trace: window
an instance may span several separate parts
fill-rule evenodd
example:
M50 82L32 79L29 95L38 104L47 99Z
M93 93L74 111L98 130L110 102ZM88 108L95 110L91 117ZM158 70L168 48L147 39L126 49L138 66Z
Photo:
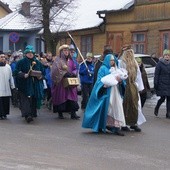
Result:
M147 68L151 68L156 66L156 62L152 59L154 58L148 57L141 57L143 63L146 69Z
M87 52L92 52L92 43L93 45L92 40L92 36L82 36L81 39L81 51L83 56L85 57Z
M166 49L170 49L170 30L166 30L168 31L161 31L161 35L160 48L161 46L160 50L160 54L162 55L164 50Z
M132 33L132 42L133 48L135 53L140 53L144 54L146 51L146 32L134 32L136 33Z

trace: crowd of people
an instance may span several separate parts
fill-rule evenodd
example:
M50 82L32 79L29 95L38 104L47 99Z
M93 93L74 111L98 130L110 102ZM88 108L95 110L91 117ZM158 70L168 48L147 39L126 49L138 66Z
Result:
M27 45L23 54L21 51L15 52L10 56L5 55L1 50L0 55L0 70L1 74L0 79L0 119L6 119L8 114L10 113L10 98L13 105L19 108L22 116L26 121L28 123L32 122L37 116L37 109L40 109L43 104L54 113L58 113L58 119L65 119L64 113L68 113L71 119L79 120L80 116L76 113L80 108L78 101L78 94L77 87L79 80L81 85L81 108L83 112L82 125L83 128L89 128L96 132L109 132L120 136L124 136L123 131L130 131L141 132L139 125L143 124L146 120L142 112L142 108L144 105L147 97L147 93L150 89L145 69L141 59L142 58L134 58L134 52L130 45L126 45L122 47L122 51L119 56L115 55L111 48L105 48L100 58L94 61L94 56L90 50L81 60L78 60L78 54L74 45L62 44L58 50L58 56L52 56L51 52L36 54L32 45ZM155 108L154 113L157 117L159 108L162 102L167 101L166 106L167 109L166 118L170 118L170 92L169 88L170 82L170 51L165 49L163 56L159 61L156 67L154 82L154 87L158 96L161 96Z

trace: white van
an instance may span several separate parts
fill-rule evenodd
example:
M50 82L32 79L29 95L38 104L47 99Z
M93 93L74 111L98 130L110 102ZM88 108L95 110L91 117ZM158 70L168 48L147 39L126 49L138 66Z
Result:
M147 73L148 81L151 89L155 88L154 87L154 75L156 64L157 64L155 60L150 55L146 54L135 54L135 58L139 57L140 58L141 58L144 65L145 69Z

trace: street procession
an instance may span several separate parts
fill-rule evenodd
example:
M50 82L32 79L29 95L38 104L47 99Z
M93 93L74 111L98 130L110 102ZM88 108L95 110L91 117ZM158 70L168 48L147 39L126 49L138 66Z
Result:
M0 135L2 135L2 150L4 154L0 160L0 169L30 169L83 170L90 169L94 170L113 169L139 169L143 170L169 169L169 148L170 140L169 136L170 114L170 29L169 14L170 0L144 0L120 0L120 2L112 0L103 0L99 2L95 0L84 2L75 0L63 1L51 0L53 1L39 0L31 1L19 0L15 3L9 0L1 0L0 5L0 42ZM7 161L11 151L11 163ZM3 149L6 144L7 150Z
M166 64L166 68L162 68L160 64L155 64L156 70L151 74L156 74L152 79L152 88L150 85L145 61L140 57L135 57L137 48L136 50L132 44L122 44L118 53L110 44L104 44L102 52L97 57L91 49L81 52L76 42L70 32L66 32L68 39L70 43L66 43L58 45L54 53L54 50L37 53L34 48L33 43L26 45L24 50L16 50L17 43L20 38L18 33L14 32L9 34L9 41L13 42L13 47L15 51L13 53L0 51L2 76L1 77L1 90L0 97L1 101L0 114L0 119L7 119L10 112L10 108L11 104L19 109L21 115L27 123L31 123L37 116L37 111L44 105L59 117L59 119L64 119L64 114L68 113L71 119L79 120L81 116L82 128L89 128L95 132L104 132L108 131L119 136L124 136L123 131L129 131L133 130L140 133L142 128L138 127L147 121L142 110L149 92L152 94L156 93L160 98L154 112L155 116L158 116L158 111L160 104L167 98L166 110L167 108L166 118L170 119L170 95L169 90L169 78L166 72L169 68L169 59L170 53L169 49L164 49L160 60L154 63L162 63ZM166 79L166 85L164 79L160 79L160 69L164 69L165 73L161 73ZM83 115L78 115L77 111L82 108ZM23 10L25 5L29 5L26 1L22 5Z

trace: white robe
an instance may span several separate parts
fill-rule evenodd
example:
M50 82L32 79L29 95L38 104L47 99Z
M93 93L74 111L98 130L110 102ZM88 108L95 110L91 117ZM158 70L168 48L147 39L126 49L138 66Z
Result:
M112 117L114 120L119 122L117 126L118 127L122 126L126 126L124 114L123 107L123 99L122 99L117 85L115 85L111 87L110 101L109 103L108 116Z
M122 71L116 67L112 67L110 70L111 74L105 76L100 80L104 83L103 84L109 87L111 86L110 99L108 111L107 125L109 126L113 126L117 127L126 126L124 114L123 107L123 100L120 94L118 87L118 81L116 80L116 76L118 76L122 79L126 79L128 76L127 77L127 72L126 70Z
M12 71L10 65L6 64L5 66L1 66L0 69L0 97L11 96L11 89L15 88L14 81L12 75Z

